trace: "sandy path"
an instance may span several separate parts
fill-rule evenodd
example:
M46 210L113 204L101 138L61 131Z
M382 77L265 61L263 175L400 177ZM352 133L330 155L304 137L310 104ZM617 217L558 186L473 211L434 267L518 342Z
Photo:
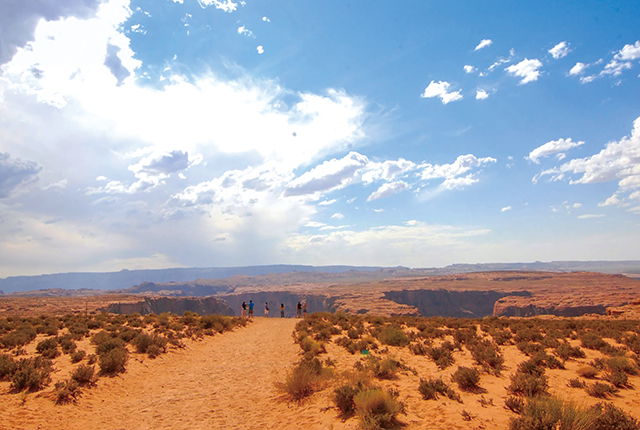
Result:
M0 413L0 427L20 429L172 429L264 429L268 428L297 429L303 423L310 428L325 428L317 408L294 406L282 401L274 385L299 358L299 347L294 344L291 336L296 320L275 318L269 319L257 318L245 328L190 344L187 349L169 353L156 359L130 363L127 373L117 378L101 378L98 386L87 391L76 405L54 406L50 399L30 397L24 406L11 405ZM287 417L295 417L292 423Z

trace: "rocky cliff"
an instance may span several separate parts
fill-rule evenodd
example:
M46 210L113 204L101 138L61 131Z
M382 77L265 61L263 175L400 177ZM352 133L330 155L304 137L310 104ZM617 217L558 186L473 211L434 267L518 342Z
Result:
M186 311L194 312L200 315L217 314L231 316L235 315L233 309L227 305L227 303L219 298L210 297L192 298L179 298L160 297L156 298L144 298L137 302L121 303L113 303L100 310L107 312L119 314L127 314L138 313L142 315L153 313L157 314L167 312L181 315Z

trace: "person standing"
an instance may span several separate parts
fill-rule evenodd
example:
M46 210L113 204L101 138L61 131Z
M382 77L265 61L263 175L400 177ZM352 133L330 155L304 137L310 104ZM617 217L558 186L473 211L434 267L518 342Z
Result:
M281 302L280 309L281 318L284 318L285 316L285 305L282 303Z
M246 318L247 316L247 306L246 302L243 301L242 306L242 318Z
M254 306L255 304L250 299L249 306L249 317L250 319L253 318L254 312Z
M304 301L303 304L302 309L303 313L303 317L306 317L307 315L308 307L306 301Z
M264 317L268 317L269 315L269 303L267 302L265 302L265 304Z
M298 301L297 304L297 311L296 316L297 318L301 318L301 316L302 306L300 301Z

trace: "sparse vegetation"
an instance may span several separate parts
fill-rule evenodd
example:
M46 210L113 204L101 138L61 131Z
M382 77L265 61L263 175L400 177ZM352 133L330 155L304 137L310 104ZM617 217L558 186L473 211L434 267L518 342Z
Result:
M388 429L398 426L397 416L403 409L402 404L390 393L378 388L369 388L361 391L354 396L355 411L360 419L361 425L364 430L369 430Z
M452 374L451 380L458 384L459 388L463 390L470 391L477 391L480 387L479 388L480 375L477 369L469 367L459 366L457 370Z

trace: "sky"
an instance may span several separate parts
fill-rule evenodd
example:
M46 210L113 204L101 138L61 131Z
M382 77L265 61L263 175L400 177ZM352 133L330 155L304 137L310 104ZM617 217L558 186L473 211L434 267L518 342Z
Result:
M80 271L287 264L434 267L457 263L640 259L640 2L590 1L529 2L460 0L383 2L372 1L154 0L0 0L0 277Z

